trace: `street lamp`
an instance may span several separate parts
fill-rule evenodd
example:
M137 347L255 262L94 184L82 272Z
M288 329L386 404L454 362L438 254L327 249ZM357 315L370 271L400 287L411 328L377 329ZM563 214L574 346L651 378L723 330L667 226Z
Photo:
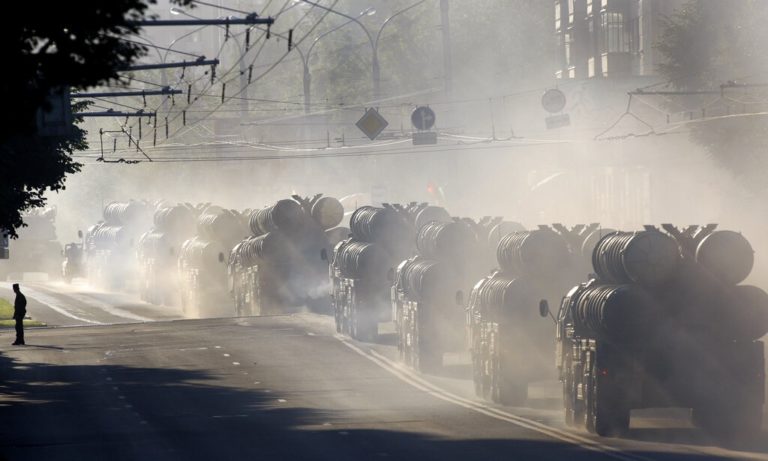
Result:
M324 37L340 29L353 21L353 18L327 31L315 38L306 53L302 53L299 47L296 48L300 55L303 65L303 76L304 104L305 114L310 114L311 88L311 77L309 67L309 61L311 53L317 43ZM364 16L373 16L377 11L373 8L367 8L358 15L357 18Z
M146 37L138 35L136 37L146 42L156 51L161 62L165 63L169 52L173 52L192 56L198 59L202 57L197 55L172 49L175 44L180 40L200 30L200 28L193 30L193 31L176 38L166 47L160 47ZM161 85L164 89L169 87L166 72L162 70L161 74ZM165 98L162 103L162 107L165 111L167 104L167 98ZM164 54L159 53L161 49L165 50Z
M294 0L295 3L300 2L309 4L324 10L338 15L344 17L357 24L362 28L366 35L372 48L372 74L374 93L374 101L379 101L381 97L380 84L380 68L378 56L378 46L380 37L383 30L392 19L409 10L425 2L427 0L420 0L402 10L396 12L384 21L377 34L375 39L363 23L354 17L337 11L315 2L308 0Z

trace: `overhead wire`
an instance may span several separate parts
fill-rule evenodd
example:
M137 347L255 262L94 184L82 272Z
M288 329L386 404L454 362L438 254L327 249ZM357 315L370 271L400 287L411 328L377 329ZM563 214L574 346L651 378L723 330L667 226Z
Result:
M245 87L239 89L233 96L239 96L247 87L260 80L278 66L282 61L291 52L289 51L281 55L271 66L251 80ZM297 40L293 43L298 46L301 43L310 35L329 13L329 11L324 11L321 17L310 27L309 31ZM207 119L226 103L222 102L207 114L194 122L193 124L197 124ZM293 29L305 19L314 8L312 5L297 22L292 28ZM183 129L179 128L174 133L174 135L178 134ZM338 0L334 0L334 2L330 8L334 7Z
M191 81L187 80L184 80L185 84L187 84L190 89L194 84L207 77L208 73L207 71L202 75ZM163 125L157 126L157 128L165 127L167 132L167 124L175 121L181 114L182 116L184 111L178 113L174 116L167 122ZM226 39L221 45L215 59L218 59L223 51L226 45ZM204 92L214 85L212 81L210 82L212 83L204 85L201 91ZM197 101L200 97L196 97L187 105L190 106ZM182 36L182 38L203 28L202 27ZM231 73L234 68L234 66L227 71L224 75ZM163 115L165 120L170 113L170 110ZM271 5L272 1L273 0L269 0L268 4L264 7L267 8ZM287 0L283 7L284 10L290 0ZM164 102L158 106L158 109L164 105ZM234 35L240 35L245 32L242 32ZM239 58L243 59L244 55ZM182 73L182 81L184 73ZM220 75L219 79L223 78Z

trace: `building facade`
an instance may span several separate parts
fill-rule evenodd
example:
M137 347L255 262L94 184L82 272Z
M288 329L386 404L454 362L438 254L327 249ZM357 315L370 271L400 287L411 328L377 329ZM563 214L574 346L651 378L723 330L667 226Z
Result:
M558 67L555 72L556 77L562 79L617 78L653 76L658 60L658 52L653 48L662 30L663 17L671 15L685 0L555 0L555 29L558 41Z

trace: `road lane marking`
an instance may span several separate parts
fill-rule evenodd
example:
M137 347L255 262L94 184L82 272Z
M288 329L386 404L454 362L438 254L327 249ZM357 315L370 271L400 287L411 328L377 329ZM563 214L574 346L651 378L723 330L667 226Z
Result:
M56 298L40 292L27 286L24 289L24 293L58 313L62 315L78 321L91 324L102 325L105 323L82 317L71 312L71 309L66 307Z
M651 461L651 458L625 453L620 449L603 444L577 434L563 431L547 425L494 408L483 403L463 398L436 386L407 370L402 369L400 365L392 361L373 350L365 351L351 342L346 338L336 333L335 337L346 346L358 354L374 363L408 384L437 398L498 420L504 421L532 431L540 433L561 441L577 445L588 450L602 453L610 457L623 461Z
M111 315L131 320L135 320L141 322L152 322L156 320L130 312L124 309L118 308L99 300L86 295L74 294L69 294L68 292L67 296L84 303L87 305L100 309Z

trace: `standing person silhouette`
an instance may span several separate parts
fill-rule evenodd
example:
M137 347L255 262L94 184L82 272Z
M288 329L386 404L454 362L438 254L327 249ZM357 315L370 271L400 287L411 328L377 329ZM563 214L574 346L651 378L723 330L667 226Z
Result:
M26 314L26 305L27 303L26 298L20 291L18 283L13 284L13 290L16 295L14 303L14 313L13 317L15 321L16 339L12 345L25 345L23 325L23 320Z

